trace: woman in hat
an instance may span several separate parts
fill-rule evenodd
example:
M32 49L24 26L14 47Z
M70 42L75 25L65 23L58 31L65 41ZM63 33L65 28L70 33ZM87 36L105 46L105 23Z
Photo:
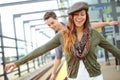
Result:
M62 31L61 31L52 39L47 43L40 47L39 47L24 57L20 59L14 63L9 63L11 64L6 65L5 70L7 71L11 69L12 70L17 67L39 56L40 56L53 49L60 45L64 48L66 63L67 61L67 65L68 79L71 80L103 80L103 76L102 76L100 68L100 64L97 61L97 57L95 51L96 47L99 46L111 52L116 58L120 59L120 50L107 41L104 37L99 34L100 33L93 29L92 29L89 21L88 8L88 4L84 2L77 2L70 8L68 12L69 16L68 17L68 21L67 28Z

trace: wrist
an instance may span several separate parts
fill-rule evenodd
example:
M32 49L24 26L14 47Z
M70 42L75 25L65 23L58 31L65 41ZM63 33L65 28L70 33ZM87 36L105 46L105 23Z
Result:
M51 75L56 75L56 73L51 73Z

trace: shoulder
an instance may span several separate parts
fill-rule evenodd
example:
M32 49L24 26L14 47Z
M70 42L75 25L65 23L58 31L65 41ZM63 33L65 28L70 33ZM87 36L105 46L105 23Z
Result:
M91 27L90 29L91 33L99 33L96 29Z
M98 32L95 28L90 28L91 34L91 36L97 38L101 36L102 36L102 34Z
M61 38L62 36L62 32L64 31L58 31L60 32L56 33L55 37L57 38Z

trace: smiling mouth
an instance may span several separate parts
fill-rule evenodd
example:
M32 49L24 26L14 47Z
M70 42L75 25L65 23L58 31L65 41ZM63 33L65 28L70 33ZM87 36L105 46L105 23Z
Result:
M82 20L76 20L76 22L82 22Z
M81 23L83 21L76 21L76 23Z

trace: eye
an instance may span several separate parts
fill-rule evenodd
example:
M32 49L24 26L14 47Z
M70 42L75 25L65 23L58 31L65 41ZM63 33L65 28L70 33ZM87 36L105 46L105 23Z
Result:
M85 13L82 13L79 15L84 16L85 16Z
M55 22L50 23L53 25L54 23Z
M85 16L86 15L85 11L83 11L79 14L82 16Z
M49 24L48 26L50 26Z

